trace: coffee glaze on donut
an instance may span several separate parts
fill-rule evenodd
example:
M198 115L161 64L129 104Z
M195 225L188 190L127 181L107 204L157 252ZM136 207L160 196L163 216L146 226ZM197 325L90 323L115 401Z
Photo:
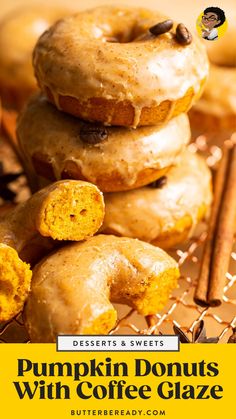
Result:
M32 342L55 342L58 334L73 334L86 335L107 334L116 325L117 313L112 303L119 303L126 304L137 310L139 314L146 315L154 314L163 309L172 291L177 285L179 274L177 262L161 249L135 239L101 235L97 235L81 243L73 243L60 249L43 260L34 268L31 291L24 312L25 324Z
M113 127L107 128L108 137L100 143L92 145L83 142L80 137L80 129L84 126L84 122L74 117L60 112L42 96L37 96L28 103L18 122L17 134L27 168L36 170L37 175L50 180L58 180L62 178L80 179L90 181L98 186L100 190L107 192L128 190L142 186L151 182L164 175L169 168L178 161L178 156L189 141L190 135L188 117L184 114L177 116L162 127L142 127L137 130L131 128ZM87 123L89 127L94 126Z
M197 224L206 214L209 210L212 199L211 174L204 160L199 156L188 151L184 151L177 166L170 169L166 176L165 183L162 187L158 188L148 186L131 191L120 193L115 193L105 194L105 216L103 225L100 231L110 234L127 237L138 238L164 248L168 248L186 240L194 230Z
M175 30L175 24L173 31L157 36L152 35L148 29L155 24L166 19L162 14L144 9L120 8L109 6L103 6L71 16L62 20L57 23L41 36L35 48L33 61L36 75L40 87L47 94L50 101L55 104L58 108L85 120L102 122L108 125L133 126L154 125L161 124L173 117L188 110L201 92L208 73L208 64L205 48L200 39L193 37L193 42L189 45L183 46L177 42L174 34Z

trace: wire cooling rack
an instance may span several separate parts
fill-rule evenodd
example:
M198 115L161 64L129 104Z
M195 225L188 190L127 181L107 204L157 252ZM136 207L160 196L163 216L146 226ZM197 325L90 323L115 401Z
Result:
M182 247L171 249L168 253L178 261L181 273L181 277L179 281L179 286L173 293L163 311L152 316L144 317L139 315L134 311L125 306L117 305L119 319L115 328L110 334L174 334L173 329L174 325L179 327L187 334L190 339L193 333L194 326L203 319L208 337L219 336L219 343L226 343L232 334L233 330L236 326L236 241L232 250L229 270L226 275L226 284L224 290L223 302L220 307L212 308L203 308L194 304L193 297L195 288L199 272L203 246L207 233L207 223L202 223L198 230L198 234ZM190 151L203 153L209 166L214 170L221 157L221 147L223 140L213 136L200 135L189 146ZM21 313L11 321L0 326L0 343L20 343L29 342L22 318ZM230 141L236 141L236 134L232 134Z

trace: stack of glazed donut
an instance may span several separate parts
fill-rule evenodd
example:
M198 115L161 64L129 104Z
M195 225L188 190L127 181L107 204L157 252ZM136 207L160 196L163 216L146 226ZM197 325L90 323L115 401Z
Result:
M50 181L64 179L79 179L94 183L105 195L105 218L101 232L140 239L167 248L183 241L192 233L196 225L206 214L211 203L211 175L204 161L186 150L190 137L189 121L186 113L201 94L208 74L208 62L205 50L200 39L193 37L182 24L177 25L161 14L144 9L108 7L100 7L61 19L39 38L33 54L33 63L36 77L42 93L31 100L19 120L17 132L27 171L31 179L36 173L41 186Z
M192 36L184 25L174 23L161 14L144 9L122 8L104 6L66 17L57 22L40 37L33 52L33 66L41 92L30 99L18 120L17 135L25 170L33 190L44 187L27 207L34 212L28 228L37 230L37 237L45 236L55 240L85 240L55 250L34 268L31 285L28 274L26 289L21 301L27 298L24 316L31 340L37 342L52 342L60 334L108 333L116 323L116 313L111 302L126 303L144 315L153 314L162 309L177 281L179 274L176 262L162 250L152 245L165 249L184 241L191 235L198 222L206 216L212 203L211 173L201 157L188 151L187 146L190 139L190 131L187 112L201 94L208 74L208 63L205 50L200 40ZM25 261L23 249L28 249L34 234L30 234L30 243L22 242L22 210L15 210L10 226L5 222L0 232L4 247L0 252L0 268L8 246L21 251L20 258ZM80 197L74 192L65 192L65 188L85 188L86 182L94 189L93 197L77 208ZM47 197L55 187L64 189L46 205L41 203L41 196ZM36 221L34 202L40 202L42 224ZM101 221L103 209L99 190L104 193L105 217ZM57 199L68 200L68 205L55 203ZM6 260L15 260L15 254L10 254ZM46 186L55 181L60 181L59 185ZM99 235L89 238L99 229ZM85 234L77 233L80 227ZM18 301L16 292L14 302Z

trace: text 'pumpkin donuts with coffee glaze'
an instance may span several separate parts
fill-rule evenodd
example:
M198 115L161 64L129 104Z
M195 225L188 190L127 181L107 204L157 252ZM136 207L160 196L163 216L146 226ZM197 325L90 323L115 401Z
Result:
M177 166L170 169L166 176L160 179L148 186L131 191L120 193L111 193L105 195L105 216L103 225L100 231L122 236L138 238L164 248L168 248L186 240L193 231L197 224L206 214L210 207L212 199L211 174L204 160L199 156L188 151L184 151Z
M188 45L183 45L176 36L176 24L172 31L159 35L154 35L148 30L154 25L165 20L166 17L157 12L141 9L107 6L103 6L68 17L58 22L40 37L34 51L33 60L36 77L40 87L48 96L49 100L55 104L59 109L88 121L99 121L108 125L130 126L134 127L148 125L162 124L171 118L188 110L201 92L208 73L208 61L204 46L198 38L194 37Z
M0 21L0 93L2 97L4 105L13 108L20 109L29 96L37 89L37 84L34 76L32 64L32 55L33 49L40 35L51 25L57 20L68 14L68 11L58 7L46 7L41 5L39 6L33 6L23 7L11 12Z
M172 290L176 287L179 274L177 263L168 255L164 251L149 244L133 239L101 235L97 235L80 244L75 243L62 248L38 264L33 271L32 286L24 313L25 323L32 342L54 342L59 334L107 334L115 326L117 315L112 302L127 304L143 315L155 314L163 308Z
M81 179L89 181L97 185L101 191L107 192L129 190L145 185L164 175L169 168L176 163L181 152L188 142L190 137L190 133L188 117L184 114L177 116L162 127L141 127L137 130L118 127L106 127L89 124L69 115L60 112L42 96L37 96L31 100L19 119L17 133L21 149L23 153L26 166L31 170L35 170L38 175L49 180L57 180L63 178Z

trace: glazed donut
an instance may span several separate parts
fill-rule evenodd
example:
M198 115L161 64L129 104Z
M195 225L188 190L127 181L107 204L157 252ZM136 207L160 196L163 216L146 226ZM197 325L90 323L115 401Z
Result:
M149 242L162 248L168 248L186 240L193 231L197 224L209 210L212 199L211 178L211 174L204 160L199 156L188 151L184 151L177 166L170 169L166 176L153 184L145 187L123 193L111 193L105 195L105 216L103 225L101 229L102 232L123 236L137 238Z
M26 99L37 89L37 84L33 74L32 61L32 52L36 42L40 35L52 24L59 18L66 15L66 11L59 8L48 8L41 6L29 7L15 10L3 18L0 23L0 93L2 97L4 105L18 109L21 108Z
M58 334L106 334L115 326L117 314L111 302L122 303L129 305L143 315L153 314L162 309L168 298L171 291L176 287L179 274L177 263L163 251L146 243L133 239L110 236L98 235L82 243L77 243L66 246L45 259L34 268L32 282L32 288L26 304L24 314L25 324L32 342L54 342Z
M139 187L151 182L164 174L170 166L176 163L178 156L189 140L190 136L188 117L184 114L174 118L161 128L155 127L144 127L137 130L115 127L106 128L84 123L78 119L60 112L43 97L39 96L30 101L18 122L17 134L26 165L29 172L35 170L37 174L45 178L53 180L63 178L84 179L97 185L100 190L109 192L127 190ZM87 143L86 134L93 134L97 127L107 137L96 144Z
M140 126L161 124L173 117L188 110L201 92L208 73L208 63L204 45L195 37L190 45L182 45L177 42L174 33L169 32L156 37L149 32L149 28L159 22L165 21L166 17L157 12L141 9L107 6L103 6L68 17L58 22L40 37L35 48L33 56L33 63L37 80L40 87L48 96L49 100L62 110L85 120L102 122L109 125L130 126L135 127Z
M96 186L85 182L68 180L55 183L33 195L29 200L15 207L11 212L0 218L0 321L6 321L13 317L21 310L28 294L31 276L30 266L25 261L33 263L56 245L53 241L47 239L48 237L58 240L83 240L92 235L98 230L102 222L104 214L104 204L102 195Z
M230 21L230 25L225 34L216 42L207 42L207 49L211 63L209 77L205 89L201 98L190 112L190 119L193 129L197 132L200 126L202 131L213 131L226 130L231 131L236 129L236 41L236 17Z
M210 62L218 66L232 67L236 67L236 45L235 41L236 35L236 14L234 9L234 15L228 16L228 23L229 27L227 29L225 34L215 42L209 42L206 44L208 56L210 60Z

